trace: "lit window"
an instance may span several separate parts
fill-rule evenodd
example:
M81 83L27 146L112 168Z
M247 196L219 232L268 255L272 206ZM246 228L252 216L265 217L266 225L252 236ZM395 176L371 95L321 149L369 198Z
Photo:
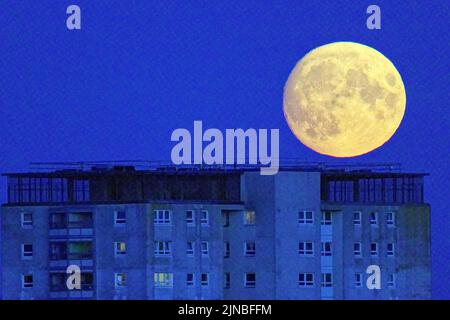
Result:
M115 286L118 287L122 287L126 286L126 274L124 273L115 273Z
M330 242L322 242L321 244L322 248L321 253L322 256L332 256L332 243Z
M314 254L314 246L313 242L308 242L302 241L304 242L299 242L299 254L303 256L313 256Z
M395 274L389 274L388 277L388 287L392 287L391 288L395 287Z
M164 288L172 287L173 285L173 274L171 273L156 272L155 274L154 272L154 285L155 287Z
M374 242L373 244L372 242L370 246L371 250L371 255L373 256L377 256L378 254L378 244Z
M186 222L188 226L194 226L195 224L195 215L193 210L190 210L186 211Z
M206 210L202 210L201 213L201 225L204 226L208 226L209 224L209 212Z
M186 284L188 286L194 286L194 280L195 282L194 274L192 273L187 273Z
M33 256L33 245L31 244L22 244L22 259L31 259Z
M231 287L231 274L229 272L225 272L227 273L224 273L224 288L227 289Z
M332 212L330 211L323 211L322 213L322 217L321 224L324 225L331 225L332 223Z
M208 286L209 284L209 274L207 273L202 273L201 276L201 285L204 286Z
M226 258L230 257L230 253L231 249L230 244L229 242L224 242L224 258Z
M360 242L356 242L355 244L354 242L354 255L357 256L361 256L362 252L361 254L361 244Z
M121 226L126 224L126 212L124 211L115 211L114 213L114 217L115 225L117 226Z
M21 218L21 222L22 228L32 228L33 224L33 217L32 213L22 213Z
M201 244L201 253L204 257L205 256L209 255L209 243L206 241L202 241Z
M244 245L244 255L247 256L254 256L256 252L256 249L255 242L245 242Z
M361 225L361 212L357 211L356 211L354 212L353 213L353 221L354 225Z
M355 273L355 287L361 287L362 285L362 273Z
M387 212L386 215L386 224L391 227L395 226L395 213L393 212Z
M32 288L33 286L33 275L31 274L25 274L27 275L22 275L22 287L25 288Z
M376 212L371 212L370 215L370 224L375 226L378 225L378 216Z
M245 273L245 281L244 286L248 288L254 288L256 285L256 274L254 273Z
M387 246L387 255L390 256L394 256L395 254L395 248L393 243L388 243Z
M298 223L301 224L312 224L313 222L313 212L311 211L300 211L298 214Z
M154 224L161 225L170 225L171 223L171 211L167 210L155 210L154 213Z
M115 242L115 255L117 256L121 256L126 254L126 243L124 242Z
M313 287L314 285L314 273L299 273L299 286L304 287Z
M332 278L332 273L322 273L321 276L321 286L324 287L332 287L333 283Z
M194 256L195 252L195 246L193 241L188 241L187 243L186 254L189 256Z
M171 254L171 242L169 241L156 241L155 244L154 252L156 256L170 256Z
M247 225L253 225L255 224L256 216L255 211L248 211L244 212L244 224Z

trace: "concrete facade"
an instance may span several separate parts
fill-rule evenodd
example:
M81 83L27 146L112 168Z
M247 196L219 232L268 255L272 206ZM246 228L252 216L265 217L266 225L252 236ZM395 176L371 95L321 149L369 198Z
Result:
M78 203L71 201L37 203L10 199L24 199L24 194L14 195L1 207L1 286L3 299L309 299L426 299L431 297L430 252L430 207L422 201L412 201L420 196L411 195L403 202L384 201L336 201L324 187L330 178L320 170L282 170L275 176L261 176L257 170L239 171L240 184L220 183L220 179L210 182L215 189L209 192L214 199L201 199L201 194L185 195L184 199L150 199L142 201L85 201ZM83 277L81 290L68 290L66 284L68 265L79 265ZM381 271L381 290L369 290L366 286L366 267L377 264ZM363 179L344 172L332 181L333 185L340 179ZM355 242L360 244L360 255L355 254ZM423 192L423 186L413 182L414 188ZM91 186L90 194L102 194ZM127 197L132 197L132 192L125 186ZM359 192L353 183L352 195ZM233 188L222 192L220 188Z

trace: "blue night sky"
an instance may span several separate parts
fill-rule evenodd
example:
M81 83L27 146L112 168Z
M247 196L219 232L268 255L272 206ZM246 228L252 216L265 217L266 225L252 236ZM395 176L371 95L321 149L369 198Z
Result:
M394 63L402 76L407 94L406 112L401 126L389 142L369 154L348 160L348 162L401 162L405 170L431 173L426 180L426 198L432 207L433 294L435 298L450 298L450 225L448 216L449 182L449 54L449 1L376 1L382 12L382 30L369 31L366 27L366 8L372 1L277 1L277 5L264 1L197 1L195 5L182 1L88 1L84 0L58 1L31 1L1 0L0 8L0 172L26 170L30 161L116 160L125 159L169 160L173 144L169 138L174 129L182 127L192 129L194 120L202 120L205 128L280 128L280 156L298 158L304 161L343 162L341 160L319 155L298 142L287 126L282 111L283 87L292 68L302 56L315 47L335 41L353 41L363 43L380 51ZM80 5L82 12L82 31L69 31L66 27L66 7L71 4Z

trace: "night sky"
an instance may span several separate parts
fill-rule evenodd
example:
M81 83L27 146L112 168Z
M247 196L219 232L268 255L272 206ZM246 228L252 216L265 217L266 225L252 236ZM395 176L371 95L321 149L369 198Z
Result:
M31 161L115 160L130 159L169 160L173 144L169 139L173 130L182 127L192 130L194 120L202 120L204 128L280 128L280 157L298 158L303 161L340 162L344 160L320 155L302 145L289 130L282 112L283 87L291 70L302 56L315 47L335 41L355 41L377 49L393 62L402 76L407 95L406 113L397 132L385 145L366 155L346 160L346 162L401 162L405 170L431 173L426 179L426 199L432 208L433 298L450 298L450 281L449 158L450 145L449 130L449 1L375 1L381 7L382 29L371 31L366 28L366 8L373 2L357 1L277 1L277 5L264 1L197 1L195 5L182 1L87 1L83 0L59 1L31 1L1 0L0 8L0 172L25 171ZM66 7L71 4L80 5L82 13L82 30L70 31L66 28Z

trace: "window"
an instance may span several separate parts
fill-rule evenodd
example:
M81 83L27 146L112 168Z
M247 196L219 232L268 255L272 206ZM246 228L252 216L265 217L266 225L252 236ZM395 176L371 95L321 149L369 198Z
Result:
M201 285L204 286L208 286L209 284L209 274L207 273L202 273L201 276Z
M194 274L192 273L187 273L186 281L186 285L189 286L194 286L194 279L195 281Z
M33 275L31 274L25 274L27 275L22 275L22 287L25 288L32 288L33 286Z
M362 252L361 254L361 244L360 242L356 242L355 244L354 242L354 255L357 256L361 256Z
M224 242L224 258L226 258L230 257L230 250L231 252L230 243L228 242Z
M22 259L31 259L33 256L33 245L31 244L22 244Z
M126 254L126 243L124 242L115 242L115 255L117 256L121 256Z
M332 287L333 283L332 278L332 273L322 273L321 276L321 286L324 287Z
M298 223L301 224L313 224L313 212L311 211L300 211L298 214Z
M303 256L313 256L314 254L314 247L313 242L308 242L302 241L300 242L299 243L299 254Z
M299 273L299 286L304 287L313 287L314 285L314 273Z
M188 226L194 226L195 224L195 214L193 210L187 210L186 213L186 222Z
M395 250L394 243L388 243L387 246L387 255L390 256L394 256L395 254Z
M155 248L154 250L155 256L170 256L171 254L171 242L169 241L156 241L155 244Z
M395 213L393 212L387 212L386 215L386 222L387 226L394 227L395 225Z
M371 250L371 255L373 256L377 256L378 254L378 244L374 242L373 244L372 242L370 246Z
M173 285L173 274L171 273L156 272L155 274L154 272L154 285L155 287L164 288L172 287Z
M355 287L361 287L362 285L362 273L355 273Z
M244 212L244 224L247 225L254 225L255 223L256 216L255 211L248 211Z
M388 277L388 287L392 287L391 288L395 287L395 274L389 274Z
M189 256L194 256L195 252L195 243L192 241L188 241L187 243L186 254Z
M332 212L330 211L323 211L322 213L322 217L321 224L324 225L331 225L332 223Z
M332 256L332 243L330 242L322 242L321 245L321 255L324 256Z
M256 250L255 242L245 242L244 245L244 255L247 256L255 256Z
M118 287L122 287L126 286L126 274L124 273L115 273L115 286Z
M154 224L159 225L170 225L171 223L171 211L167 210L155 210L154 213Z
M230 212L224 211L226 212L222 212L222 223L223 227L229 227L230 225Z
M33 217L32 213L22 213L21 218L21 222L22 228L32 228L33 224Z
M229 272L225 272L227 273L224 273L224 288L227 289L231 287L231 274Z
M209 253L209 243L206 241L202 241L201 244L201 253L203 256L207 256Z
M247 288L254 288L256 285L256 274L254 273L245 273L245 281L244 286Z
M376 212L371 212L370 215L370 224L375 226L378 225L378 216Z
M353 213L353 221L354 225L361 225L361 212L357 211L356 211L354 212Z
M114 221L116 226L122 226L126 224L126 212L124 211L115 211L114 214Z
M201 225L204 226L208 226L209 224L209 212L206 210L201 210Z

